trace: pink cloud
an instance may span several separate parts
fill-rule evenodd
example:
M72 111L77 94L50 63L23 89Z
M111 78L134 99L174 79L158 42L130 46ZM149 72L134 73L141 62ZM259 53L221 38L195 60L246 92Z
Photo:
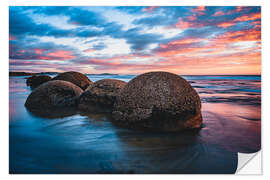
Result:
M192 12L196 13L200 15L201 15L205 14L204 10L205 12L205 6L197 6L196 8L192 9Z
M179 20L175 26L177 28L186 29L192 26L191 25L189 22L184 21L181 19L179 19Z
M49 56L49 59L56 59L69 60L74 58L77 56L72 55L72 52L71 51L63 50L56 50L58 51L48 53L47 56Z
M190 21L195 21L197 18L198 17L194 14L190 16L189 15L187 19Z
M187 29L191 27L195 28L202 27L205 25L194 22L184 21L184 20L180 18L176 24L175 23L174 27L183 29Z
M42 53L47 50L44 49L34 49L34 52L39 55L44 54Z
M155 9L159 7L160 6L150 6L146 8L144 8L143 7L142 12L153 12L154 10Z
M218 11L212 16L221 16L226 14L222 11Z
M90 53L88 52L94 52L95 50L91 48L89 49L87 49L82 52Z
M9 41L14 40L16 40L16 37L11 35L9 35Z

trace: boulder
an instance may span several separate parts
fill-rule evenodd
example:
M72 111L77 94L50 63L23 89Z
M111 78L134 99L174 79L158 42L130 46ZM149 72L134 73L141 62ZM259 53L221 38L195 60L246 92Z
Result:
M41 112L39 113L45 112L56 111L60 109L71 107L75 107L77 105L78 99L82 92L83 92L82 89L71 83L66 81L58 80L53 80L55 81L50 81L43 84L38 87L32 91L32 92L28 97L25 103L26 108L31 111L34 112Z
M104 79L96 82L91 85L81 94L79 102L79 109L86 112L94 112L92 113L99 112L97 113L104 112L111 112L116 98L119 94L121 89L128 83L125 82L120 80L110 79Z
M66 72L58 74L57 76L52 79L53 80L62 80L70 82L76 85L82 89L85 90L89 85L93 83L91 80L89 80L87 76L83 74L78 72L70 71L71 72Z
M122 90L117 98L112 114L113 120L116 124L126 127L155 131L164 131L171 132L180 131L188 129L200 128L202 122L201 107L201 103L199 95L197 93L187 81L178 75L166 72L150 72L138 76L131 80Z
M40 85L51 80L51 77L46 75L42 75L38 76L34 75L35 76L28 77L26 82L27 86L30 86L32 90L33 89L36 88Z

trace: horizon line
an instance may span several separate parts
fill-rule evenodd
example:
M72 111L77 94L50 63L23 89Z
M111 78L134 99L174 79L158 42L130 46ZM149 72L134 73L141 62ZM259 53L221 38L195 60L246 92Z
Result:
M261 76L261 74L181 74L173 73L181 76ZM111 73L105 72L103 73L82 73L85 74L92 74L97 75L108 74L125 75L139 75L144 73L136 74L125 74ZM38 74L43 73L64 73L62 72L52 72L54 71L50 72L49 71L47 72L35 72L19 71L8 71L11 72L30 73ZM66 70L65 72L67 72ZM150 70L149 72L151 72Z

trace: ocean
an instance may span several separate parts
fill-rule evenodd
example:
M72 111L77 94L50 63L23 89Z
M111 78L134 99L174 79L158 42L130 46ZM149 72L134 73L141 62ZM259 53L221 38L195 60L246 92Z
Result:
M87 173L96 174L105 174L110 173L114 174L131 173L140 174L144 173L171 174L221 174L234 173L237 167L237 153L253 153L261 150L261 76L181 76L189 81L199 94L202 102L203 127L199 130L176 133L154 133L137 131L118 127L110 123L110 114L87 114L79 112L59 118L41 118L30 113L24 106L27 97L31 92L31 88L26 86L25 76L9 77L9 172L17 174L67 174ZM136 76L133 75L87 75L93 81L107 78L119 79L127 82Z

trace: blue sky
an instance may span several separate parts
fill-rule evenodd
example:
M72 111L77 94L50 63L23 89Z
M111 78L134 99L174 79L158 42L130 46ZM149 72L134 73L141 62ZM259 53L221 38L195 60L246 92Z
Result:
M260 7L210 6L193 6L160 7L150 6L112 7L46 6L41 7L9 6L9 65L10 71L28 71L32 72L55 71L61 72L73 70L85 73L104 73L137 74L149 71L167 71L179 74L260 74L261 64L261 13Z

